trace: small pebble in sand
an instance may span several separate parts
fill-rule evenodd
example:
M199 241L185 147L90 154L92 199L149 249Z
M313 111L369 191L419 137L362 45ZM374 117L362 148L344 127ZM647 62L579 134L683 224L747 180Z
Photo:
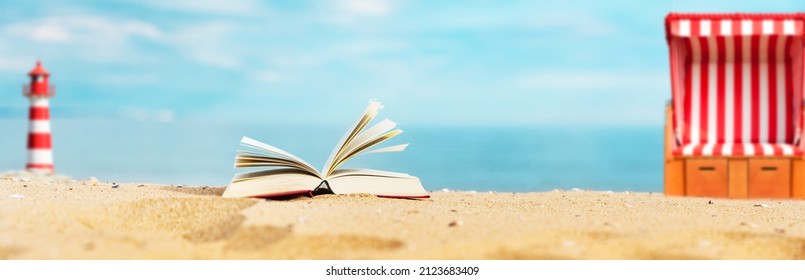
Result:
M757 226L757 225L753 223L741 222L740 225L743 226L749 227L752 228L756 228Z
M20 194L12 194L8 196L9 198L14 199L21 199L25 198L25 196Z
M116 184L113 183L112 189L113 188L118 188L121 186Z
M786 232L785 229L781 228L776 228L774 229L775 233L782 234L784 234Z
M91 177L85 182L83 183L86 185L97 186L99 182L97 178L93 177Z
M755 204L754 207L759 207L766 208L771 207L767 204L761 203L759 204Z
M21 181L24 182L30 182L31 180L32 179L25 177L23 177L18 179Z
M463 226L463 222L460 220L454 220L456 221L452 221L447 225L450 227L459 227Z
M712 201L712 200L708 200L708 203L706 203L710 205L714 204Z
M136 187L145 187L145 185L143 184L141 184Z
M454 209L449 210L452 212L458 212L458 210Z

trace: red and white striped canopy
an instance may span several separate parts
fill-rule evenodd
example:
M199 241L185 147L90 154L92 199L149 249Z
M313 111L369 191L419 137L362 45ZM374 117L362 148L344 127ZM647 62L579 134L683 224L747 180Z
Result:
M803 14L675 14L671 13L666 19L666 23L668 28L668 35L675 37L699 37L722 36L785 35L794 36L802 36L803 32Z
M669 14L666 20L666 31L670 52L674 130L676 142L673 150L676 155L693 156L721 155L730 156L752 156L759 155L792 156L802 154L798 137L802 128L803 62L803 26L805 14Z

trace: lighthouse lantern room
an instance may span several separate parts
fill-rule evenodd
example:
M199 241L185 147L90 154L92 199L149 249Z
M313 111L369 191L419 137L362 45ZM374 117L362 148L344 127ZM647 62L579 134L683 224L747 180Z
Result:
M30 100L29 121L29 131L27 143L28 154L26 170L37 173L52 174L54 173L52 150L49 107L49 99L54 95L55 91L49 84L49 74L42 66L41 61L37 61L36 67L27 74L30 76L30 84L23 86L23 95Z

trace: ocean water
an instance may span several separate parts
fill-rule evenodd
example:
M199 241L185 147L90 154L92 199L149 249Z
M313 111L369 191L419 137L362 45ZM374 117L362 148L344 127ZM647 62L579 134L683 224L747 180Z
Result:
M388 144L412 143L404 152L363 155L347 163L345 167L361 167L408 173L419 177L428 190L448 189L486 191L527 192L574 188L602 190L662 192L662 127L540 127L518 126L497 127L477 126L429 126L401 125L406 132L391 140ZM295 126L267 125L263 123L239 123L196 121L177 121L172 123L66 119L52 121L55 165L58 172L80 180L92 176L104 181L224 186L238 170L232 168L235 151L242 148L239 144L241 136L248 136L294 153L317 167L321 167L335 144L346 130L346 126L299 125ZM0 170L18 170L24 168L27 120L3 119L0 123Z

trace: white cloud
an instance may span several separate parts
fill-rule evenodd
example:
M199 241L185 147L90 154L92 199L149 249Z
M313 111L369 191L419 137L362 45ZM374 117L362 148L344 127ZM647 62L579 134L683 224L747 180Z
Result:
M239 52L232 48L236 40L233 37L235 28L231 23L222 21L212 21L185 25L175 30L165 41L168 44L177 49L191 59L197 62L225 69L236 69L241 66L241 60L238 56Z
M377 19L385 19L394 13L396 6L395 1L365 0L343 0L330 2L332 5L328 6L329 9L323 10L318 16L324 23L365 28L372 28L376 26L370 24L365 24L366 20Z
M31 55L11 55L11 51L0 43L0 55L0 64L0 71L7 71L17 73L25 73L29 70L33 68L35 64L34 64L37 58Z
M275 83L280 81L281 80L281 76L277 73L273 71L257 71L252 75L253 80L260 82L267 83Z
M646 73L618 71L580 72L569 72L565 70L559 70L557 71L542 71L535 73L524 74L519 77L515 78L515 84L523 88L532 90L571 91L588 91L617 90L629 92L638 92L655 91L660 88L667 86L669 81L666 73Z
M268 64L283 70L290 69L303 69L319 68L330 63L335 63L348 62L351 66L359 65L375 61L396 60L392 54L399 53L406 53L415 50L411 43L405 40L401 40L394 38L389 39L385 38L380 39L376 38L351 38L328 42L326 46L315 46L286 51L280 54L272 53L261 53ZM389 58L378 59L377 56L388 56Z
M120 117L125 119L137 121L142 122L160 122L167 123L175 121L176 116L173 110L167 109L149 109L138 107L127 107L122 109L119 113Z
M548 29L555 30L579 35L594 36L600 36L609 35L617 32L618 28L613 22L602 19L590 13L581 11L570 13L566 12L554 13L547 13L543 15L530 18L526 25L533 28Z
M393 9L393 4L391 1L369 0L345 0L340 3L340 8L344 11L351 13L362 15L371 16L385 16L391 13Z
M544 1L526 1L504 5L495 5L491 3L481 4L469 1L464 5L460 5L449 10L437 9L420 11L415 17L406 17L407 22L402 27L426 32L462 30L472 32L481 32L497 30L514 31L529 30L573 36L600 36L613 34L619 31L618 21L601 14L602 9L591 8L592 1L570 5L564 2L550 3L543 3Z
M63 42L69 40L70 36L67 30L60 26L52 25L40 25L42 26L37 26L30 30L31 38L36 41L42 41Z
M221 51L210 49L206 49L202 48L197 50L190 50L189 53L190 57L196 61L202 63L220 68L229 69L235 69L240 66L239 60L235 55Z
M238 15L252 14L265 9L259 0L206 0L202 1L194 0L173 0L169 1L157 0L148 0L146 1L136 1L139 3L156 8L160 9L184 12L192 13L213 14Z
M127 73L123 74L115 73L116 74L108 73L97 73L91 81L98 84L117 86L129 86L146 85L155 84L159 82L159 76L155 73Z
M145 64L158 61L153 53L139 51L135 43L139 40L152 41L162 40L164 32L151 23L138 20L119 19L95 15L79 15L74 16L54 16L42 18L28 19L10 23L0 27L0 41L4 42L0 55L0 60L6 60L16 58L25 58L29 64L39 58L49 61L56 59L64 59L95 63L99 62L110 63ZM6 68L14 65L7 65L0 68Z
M51 17L40 20L14 23L3 28L7 34L17 37L39 42L109 44L120 43L133 37L142 37L152 39L157 39L161 37L161 32L153 25L146 22L134 20L118 20L100 16L64 16L62 17Z
M237 28L229 21L215 21L183 23L170 28L160 27L152 23L140 20L119 19L96 15L82 15L80 16L57 16L12 23L0 28L0 42L5 42L6 49L0 44L0 57L27 57L32 51L39 55L45 53L52 57L72 57L86 61L97 61L136 64L152 63L157 64L165 58L160 58L165 52L156 53L143 51L136 43L138 39L157 45L163 48L174 49L190 60L203 64L225 69L238 69L241 65L243 52L232 49L238 45L233 33ZM109 80L116 84L135 83L141 84L155 79L148 77L111 77ZM0 62L0 69L16 67L20 64L6 61Z

